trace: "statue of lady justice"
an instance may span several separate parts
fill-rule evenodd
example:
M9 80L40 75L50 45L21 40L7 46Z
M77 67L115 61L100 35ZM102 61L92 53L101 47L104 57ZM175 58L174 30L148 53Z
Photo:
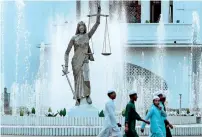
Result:
M74 56L73 56L71 64L72 64L72 68L74 77L74 84L75 88L74 93L74 99L76 100L76 104L74 105L79 106L80 104L80 100L85 97L88 104L92 104L92 101L90 97L91 90L90 89L89 69L89 60L94 62L94 58L89 45L89 40L90 40L97 29L100 23L100 19L101 7L98 5L97 15L96 22L93 26L91 30L87 33L87 29L85 23L82 21L77 24L77 27L75 36L72 37L68 45L67 49L65 53L65 66L64 73L67 74L68 72L68 68L69 54L72 48L73 45L74 47Z

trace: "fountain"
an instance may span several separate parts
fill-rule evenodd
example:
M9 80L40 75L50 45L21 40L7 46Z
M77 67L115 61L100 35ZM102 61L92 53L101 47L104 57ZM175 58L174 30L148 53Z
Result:
M158 67L158 71L157 71L159 76L162 77L163 77L165 72L164 71L164 60L166 52L165 45L165 30L163 18L163 14L161 14L160 17L159 24L157 28L157 37L158 39L157 44L158 46L156 50L156 59L157 63L159 60ZM161 83L161 86L159 90L164 90L163 87L164 89L163 80Z
M200 96L202 93L201 86L200 88L201 78L201 55L202 57L201 51L201 47L197 44L199 44L199 39L200 27L200 23L199 16L197 12L193 12L192 15L193 19L192 20L193 38L192 43L193 41L193 47L191 49L191 53L192 71L192 85L191 92L193 96L192 97L191 104L192 104L191 108L195 111L196 115L201 116L201 109L200 104L201 104L200 100L201 100Z
M1 34L0 41L0 49L1 61L0 65L1 63L0 70L0 81L1 79L0 84L1 89L0 92L1 90L0 97L1 101L0 102L1 102L0 115L3 115L4 113L4 92L2 88L2 87L6 86L4 84L4 22L3 18L4 14L3 3L1 0L0 5L0 36Z
M156 92L161 91L162 91L167 95L169 94L168 91L165 81L163 78L164 76L164 60L166 52L165 47L165 30L163 18L163 15L161 15L160 20L157 27L157 31L156 35L158 39L157 40L155 50L155 55L152 60L152 65L156 64L158 65L157 69L156 74L154 74L148 70L144 69L145 68L135 67L134 69L128 70L130 74L129 73L129 77L133 77L134 80L132 80L134 84L132 84L133 86L131 87L135 90L137 90L138 94L139 97L137 103L136 101L137 110L143 117L146 113L146 112L150 107L152 103L152 97ZM144 65L145 57L144 59L144 54L146 53L142 52L141 59L141 66L146 66Z
M42 42L40 45L40 62L38 71L35 82L35 104L37 112L37 113L35 114L44 116L44 115L47 111L49 107L49 90L48 73L48 68L47 70L48 64L48 60L45 56L45 54L48 49L46 48L44 43Z

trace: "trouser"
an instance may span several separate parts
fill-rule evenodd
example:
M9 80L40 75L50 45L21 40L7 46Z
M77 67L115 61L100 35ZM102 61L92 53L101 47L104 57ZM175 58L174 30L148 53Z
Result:
M115 137L123 137L123 136L120 129L118 128L113 129L111 128L103 128L97 137L110 137L108 136Z
M121 130L120 132L117 132L113 133L113 131L111 136L114 137L123 137L122 132L121 134Z
M125 133L124 137L139 137L139 136L136 131L137 130L133 130L131 131L130 129L128 133Z
M171 129L166 127L166 137L172 137L172 135L170 130Z
M166 137L172 137L172 135L169 127L167 128L168 123L166 121L165 123L166 133Z
M166 136L162 133L152 133L150 137L164 137Z

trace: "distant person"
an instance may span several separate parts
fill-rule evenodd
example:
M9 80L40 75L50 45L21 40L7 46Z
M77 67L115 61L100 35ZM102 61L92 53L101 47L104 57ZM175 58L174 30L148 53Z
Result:
M145 123L149 124L151 122L142 119L136 111L135 105L135 101L137 101L137 93L134 91L130 91L129 95L130 99L129 103L127 104L125 114L125 133L124 137L139 137L137 133L135 127L136 129L136 120L145 122Z
M166 131L166 137L172 137L172 135L170 129L170 128L173 129L173 127L169 122L167 119L167 117L162 117L164 120ZM158 96L160 99L160 105L165 112L166 112L165 104L166 98L165 94L161 93L159 93Z
M115 106L114 101L116 98L116 94L114 90L109 90L108 93L109 100L105 105L105 109L104 113L105 117L104 127L103 128L98 136L99 137L110 137L108 136L117 137L121 137L123 136L120 129L121 125L120 123L117 123L115 115Z
M162 108L159 103L160 103L160 98L158 96L154 96L153 99L153 104L150 109L146 116L146 120L150 119L151 124L150 127L151 137L166 137L166 131L164 121L162 117L166 117L166 113ZM141 132L144 132L144 129L146 124L144 122L141 127Z

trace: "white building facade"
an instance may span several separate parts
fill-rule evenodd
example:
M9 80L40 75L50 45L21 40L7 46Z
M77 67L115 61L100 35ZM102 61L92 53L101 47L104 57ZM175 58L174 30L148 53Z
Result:
M126 61L128 65L127 71L137 78L131 81L139 81L143 79L145 88L143 93L147 94L149 90L152 94L153 93L159 90L163 90L168 91L168 101L169 107L175 108L184 107L182 108L190 107L194 108L198 105L202 106L199 96L201 96L201 89L199 85L201 81L200 73L201 69L200 65L201 59L201 47L200 42L201 38L200 27L200 17L202 17L201 11L202 7L202 2L198 1L171 1L168 0L164 1L153 2L149 1L141 1L141 23L128 23L128 40L125 47L126 53ZM162 14L161 23L157 23L160 19L156 20L156 11L157 15ZM182 97L180 102L180 93ZM141 74L141 77L136 76ZM158 10L155 8L161 8Z

